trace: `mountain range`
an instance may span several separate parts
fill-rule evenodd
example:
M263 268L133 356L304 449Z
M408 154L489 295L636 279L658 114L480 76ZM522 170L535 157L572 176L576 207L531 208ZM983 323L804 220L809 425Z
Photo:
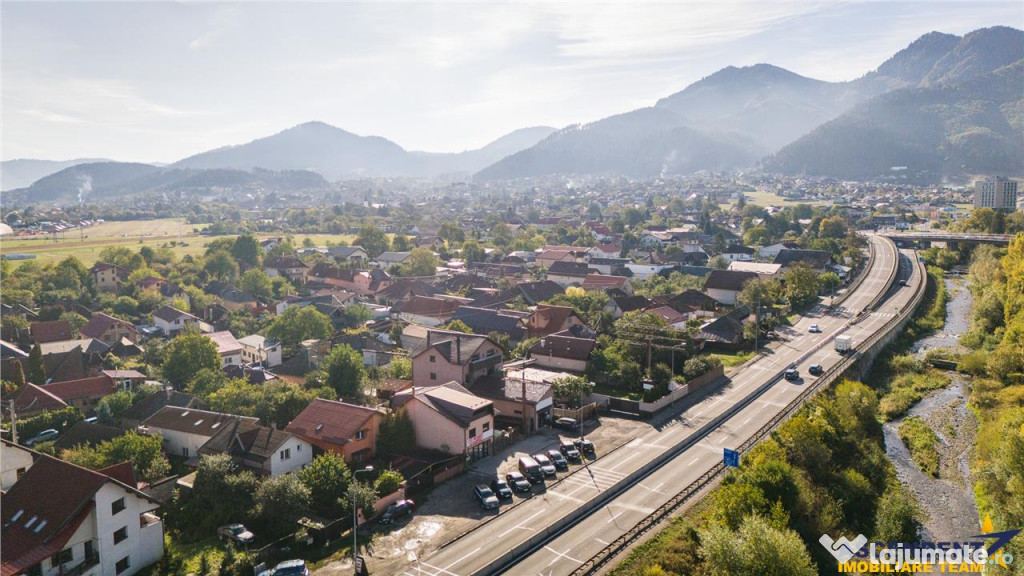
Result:
M474 175L480 180L534 177L555 174L604 174L646 178L706 170L757 169L788 174L858 179L897 176L919 183L963 181L975 175L996 174L1015 176L1024 174L1024 31L994 26L961 36L932 32L921 37L864 76L848 82L829 82L808 78L770 64L724 68L647 107L563 129L536 127L515 131L480 149L451 154L408 151L386 138L357 135L321 122L309 122L248 143L204 152L163 167L125 163L69 161L66 168L5 195L5 199L66 200L76 197L82 181L91 181L96 197L152 190L169 191L254 183L288 187L319 186L322 180L385 176L433 177ZM3 163L4 189L46 170L61 169L61 164L18 160ZM33 174L25 168L35 162Z

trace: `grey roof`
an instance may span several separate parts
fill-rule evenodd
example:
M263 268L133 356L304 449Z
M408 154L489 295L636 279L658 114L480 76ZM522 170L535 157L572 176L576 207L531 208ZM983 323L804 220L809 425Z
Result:
M531 347L530 351L531 357L542 356L549 356L574 360L587 361L596 344L596 339L580 338L570 336L568 331L562 331L542 338Z
M797 249L799 250L784 249L780 250L773 262L785 266L800 262L804 263L815 269L823 268L831 262L831 254L826 251Z
M480 378L473 383L471 390L477 396L493 400L510 400L519 402L523 401L523 393L525 384L525 396L527 404L535 404L552 394L552 387L549 383L509 378L501 373L493 373Z
M448 418L464 427L469 425L474 419L479 418L482 412L488 410L493 411L493 403L489 400L478 397L470 393L443 386L428 388L416 396Z
M258 422L257 418L240 416L190 408L182 408L171 406L165 406L143 422L145 427L163 429L206 436L212 436L218 432L220 427L230 424L240 419L252 422Z
M159 318L168 322L171 322L178 318L185 317L192 319L198 320L198 318L188 313L169 305L165 305L151 313L155 318Z
M705 289L716 289L736 291L742 290L744 283L753 278L757 278L758 274L754 272L750 272L726 270L719 270L717 269L712 271L705 283Z
M459 320L466 324L476 334L486 335L494 331L508 334L512 341L521 341L526 332L521 320L530 314L511 311L505 311L467 306L462 306L456 311L451 320Z
M698 337L704 340L730 343L734 344L740 342L743 337L743 328L744 320L753 312L749 306L744 305L736 308L725 315L716 319L703 327L702 327Z
M584 277L589 274L589 268L587 263L583 262L574 262L558 261L553 263L548 270L548 274L580 276Z
M225 453L238 458L263 461L273 456L282 445L294 436L290 433L284 430L262 426L255 422L238 419L225 425L208 440L200 449L200 454L214 454Z
M59 450L68 449L78 446L83 445L92 447L115 438L124 434L123 430L117 427L83 421L79 421L62 434L55 443L55 447Z

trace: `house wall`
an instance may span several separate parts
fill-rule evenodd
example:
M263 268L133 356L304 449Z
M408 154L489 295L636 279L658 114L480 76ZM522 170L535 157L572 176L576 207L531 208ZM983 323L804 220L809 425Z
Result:
M672 268L672 266L652 265L638 264L630 263L625 266L632 272L634 278L640 280L644 280L653 275L658 273L663 270Z
M267 368L271 368L282 364L282 356L281 345L279 344L266 348L261 349L242 344L242 360L247 364L264 361Z
M448 362L446 358L434 350L428 350L413 358L413 381L415 386L434 386L454 381L464 385L466 373L465 368ZM435 361L430 361L432 356Z
M10 446L6 444L0 444L0 490L6 491L17 482L19 475L18 470L25 471L33 464L32 454L28 450L14 446Z
M531 356L537 366L580 373L585 372L587 365L586 360L576 360L540 354Z
M297 436L293 436L279 448L277 453L273 455L269 464L269 471L270 476L274 477L296 471L311 463L313 450L312 445ZM287 459L282 459L281 454L288 449L290 457Z
M123 558L128 557L130 568L119 576L129 576L158 560L163 554L162 522L158 520L148 522L144 533L140 517L145 513L155 510L158 506L148 500L141 498L112 482L108 482L95 494L95 532L99 542L100 562L103 576L116 576L115 564ZM114 545L113 534L122 527L126 527L128 538ZM125 508L116 514L112 514L112 503L123 496L125 500ZM159 538L153 537L159 531Z
M467 428L465 434L465 450L482 443L493 437L494 427L494 422L493 413L488 413L478 418L473 420ZM475 432L475 436L470 434Z
M169 430L156 427L153 427L148 430L154 434L159 434L164 440L164 450L167 455L178 456L195 457L199 455L199 448L209 440L211 436L182 432L175 430ZM182 450L187 448L187 453Z
M708 288L706 291L707 295L724 304L729 305L734 305L736 302L736 298L738 294L738 291L713 288Z
M177 318L174 321L168 322L160 318L154 317L154 324L158 327L162 329L165 334L172 335L182 330L191 324L194 325L198 325L198 320Z
M567 287L574 283L583 283L584 277L573 275L568 275L552 274L548 273L547 279L558 284L563 287Z
M101 333L99 339L110 346L120 341L122 337L129 339L132 343L138 343L139 338L137 331L128 329L117 324L113 324L106 330Z
M721 255L731 262L738 261L743 262L748 261L752 261L753 259L752 255L750 255L743 253L725 253Z
M221 359L222 367L223 368L229 365L240 365L242 362L242 350L237 351L239 352L221 355Z
M444 451L443 447L447 448L447 452L453 454L461 454L465 452L466 438L466 430L439 413L415 397L407 403L406 409L415 430L417 445L425 448Z
M446 322L451 317L445 318L440 318L403 312L399 314L400 318L408 322L431 327L436 327Z

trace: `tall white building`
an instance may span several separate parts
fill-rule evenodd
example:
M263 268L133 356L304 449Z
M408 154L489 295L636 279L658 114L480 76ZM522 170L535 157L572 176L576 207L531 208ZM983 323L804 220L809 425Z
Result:
M999 177L975 181L974 208L990 208L996 210L1002 210L1013 211L1017 209L1017 202L1019 182L1015 180Z

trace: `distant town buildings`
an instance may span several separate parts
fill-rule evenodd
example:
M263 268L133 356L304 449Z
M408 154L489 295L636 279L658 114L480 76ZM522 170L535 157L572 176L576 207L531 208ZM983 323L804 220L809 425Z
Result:
M974 198L974 208L990 208L996 210L1016 211L1017 207L1017 202L1019 182L1015 180L1001 177L975 181Z

